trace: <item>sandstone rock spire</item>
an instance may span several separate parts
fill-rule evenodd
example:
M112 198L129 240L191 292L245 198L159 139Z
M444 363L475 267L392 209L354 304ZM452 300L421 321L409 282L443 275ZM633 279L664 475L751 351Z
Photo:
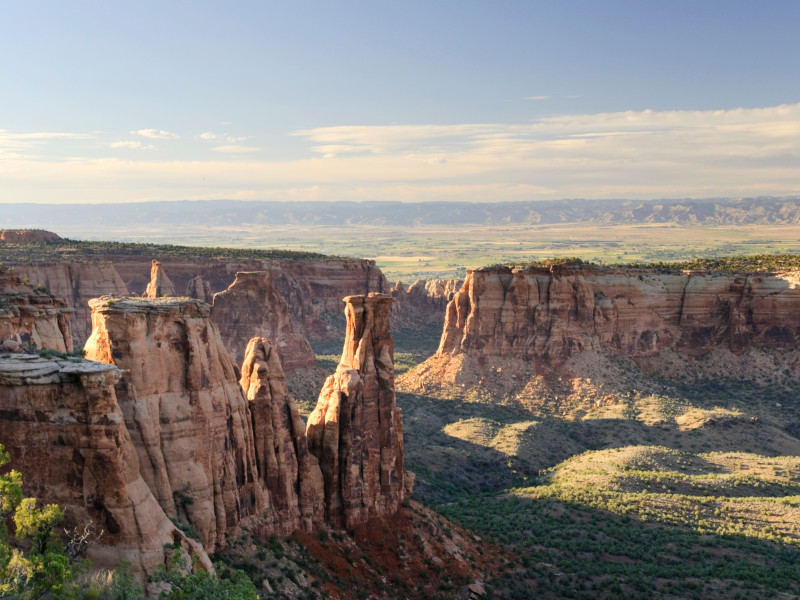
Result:
M317 404L308 421L307 432L309 450L318 458L323 475L325 489L326 519L335 526L351 527L372 518L390 515L396 512L406 493L405 483L402 426L402 411L396 406L394 387L393 348L389 321L392 298L388 295L372 293L368 295L349 296L344 299L347 328L342 357L335 373L326 380Z
M161 265L157 260L153 260L151 268L151 277L143 296L149 298L169 297L176 296L176 292L174 286Z
M305 426L293 398L289 393L278 353L267 338L253 338L247 346L240 383L249 402L253 426L256 460L264 493L264 508L262 513L268 532L287 535L296 529L311 531L314 523L322 520L324 497L322 476L317 459L309 453L305 433Z

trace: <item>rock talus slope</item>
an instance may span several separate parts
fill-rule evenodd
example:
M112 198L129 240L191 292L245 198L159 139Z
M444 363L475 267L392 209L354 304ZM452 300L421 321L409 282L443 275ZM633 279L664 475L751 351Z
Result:
M121 299L104 297L92 301L93 334L86 344L86 357L126 369L126 375L117 387L119 401L140 461L142 475L167 515L187 520L197 529L205 546L211 549L223 545L225 533L235 527L242 518L259 512L263 501L255 455L250 412L238 381L238 375L215 326L210 322L208 304L193 299Z
M22 471L25 493L34 496L41 503L57 503L65 513L67 527L83 527L92 523L96 534L103 533L98 542L88 547L88 557L96 568L114 568L122 561L130 562L133 573L143 579L165 563L174 544L180 545L190 554L197 554L203 567L210 570L210 562L201 545L186 538L169 520L140 474L138 458L127 430L115 393L114 384L122 374L117 367L78 359L49 359L23 354L0 359L0 423L2 442L11 454L12 466Z
M389 322L392 297L384 294L370 294L366 296L350 296L346 298L347 331L341 360L335 373L326 380L317 404L308 421L307 432L309 450L318 458L324 479L327 520L336 526L350 527L374 517L388 516L396 512L411 482L404 472L402 425L402 411L396 406L394 387L393 348Z
M314 366L316 362L315 356L307 340L295 331L287 304L274 285L270 274L264 270L252 272L238 272L234 281L227 289L214 295L211 317L220 329L225 346L239 365L243 359L246 347L252 337L264 337L270 340L277 348L284 370L289 371Z
M287 535L296 529L311 531L315 523L322 522L324 497L322 475L316 457L309 453L305 432L305 426L293 398L289 395L279 355L267 338L253 338L247 346L240 382L250 405L255 447L255 455L264 495L262 516L267 532Z

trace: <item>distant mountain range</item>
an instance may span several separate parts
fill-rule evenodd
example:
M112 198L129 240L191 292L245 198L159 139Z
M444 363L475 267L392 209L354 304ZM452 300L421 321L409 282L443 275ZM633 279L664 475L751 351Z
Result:
M0 228L41 228L59 230L73 226L141 227L148 226L241 227L250 225L275 226L294 224L328 226L364 225L405 227L423 225L486 225L584 223L672 223L714 225L771 225L800 223L800 196L778 198L772 197L743 198L646 200L573 200L482 203L452 202L429 202L409 203L376 201L362 202L309 202L237 201L232 200L90 204L0 204Z

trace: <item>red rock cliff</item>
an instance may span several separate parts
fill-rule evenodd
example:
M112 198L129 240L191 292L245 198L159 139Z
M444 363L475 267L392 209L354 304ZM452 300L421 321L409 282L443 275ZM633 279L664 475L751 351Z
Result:
M265 497L262 516L267 532L287 535L298 528L310 533L314 524L324 520L323 505L324 500L322 476L317 459L309 453L305 432L305 426L293 398L289 395L280 359L270 341L264 338L253 338L247 346L240 382L250 404L254 436L256 460Z
M87 357L128 370L117 390L120 404L139 457L142 475L167 515L184 517L198 530L205 546L211 549L224 544L224 535L246 516L259 513L262 503L254 446L250 413L233 364L216 328L209 319L209 305L196 300L171 298L167 299L115 298L104 297L91 301L94 332L86 344Z
M391 297L383 294L345 297L347 329L342 357L335 374L327 378L317 404L308 421L307 434L309 449L318 459L323 473L325 489L326 517L335 526L351 527L370 518L395 514L406 492L403 455L402 412L395 404L393 357L393 347L389 322Z
M744 274L665 272L626 268L562 265L558 266L517 269L490 267L469 272L465 284L448 305L438 356L506 357L527 361L536 366L553 367L586 350L606 351L632 357L654 356L668 348L693 357L723 346L736 355L750 348L795 349L800 341L800 291L797 274Z
M200 545L185 538L169 520L140 475L139 462L116 398L114 384L122 374L116 367L77 359L47 359L29 355L15 355L9 358L0 358L0 427L2 442L11 454L12 466L22 471L26 494L34 496L41 503L57 503L65 513L66 526L83 528L91 522L102 536L96 544L89 547L88 556L95 568L115 568L122 560L130 563L134 574L143 579L166 561L176 540L191 554L198 554L205 568L210 568L208 557Z
M46 348L63 353L72 351L73 343L70 327L70 316L74 311L62 300L45 291L38 290L22 282L14 272L4 271L0 265L0 352L20 352L33 344L40 349Z
M80 348L91 333L91 310L88 304L89 300L104 295L128 296L128 289L110 262L73 262L50 263L19 264L14 267L19 277L26 278L34 284L42 285L57 297L62 298L75 310L71 325L74 346Z
M270 340L277 348L284 370L289 371L313 366L317 363L315 356L307 340L295 331L287 304L275 287L269 273L264 271L238 272L234 281L227 290L214 295L211 317L220 329L226 347L233 357L236 363L240 364L244 357L246 347L252 337L264 337Z
M156 256L155 258L168 273L175 292L208 301L211 293L226 290L239 271L269 271L275 287L287 302L293 323L298 332L310 339L337 340L341 334L320 318L320 312L339 314L341 298L350 294L388 291L389 287L382 273L371 260L357 259L293 260L248 260L189 257ZM39 262L14 264L21 278L28 277L32 283L44 285L55 294L66 299L69 305L76 309L73 332L76 345L82 344L91 333L89 300L104 295L124 296L144 293L148 284L153 257L118 255L110 252L101 256L64 254L67 261L74 255L74 262ZM197 276L201 277L201 290L197 289L198 281L190 284Z

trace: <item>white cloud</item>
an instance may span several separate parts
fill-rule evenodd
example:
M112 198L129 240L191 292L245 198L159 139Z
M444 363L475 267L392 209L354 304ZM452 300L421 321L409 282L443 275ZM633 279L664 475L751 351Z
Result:
M535 95L537 96L532 96L524 97L526 98L524 99L537 101L548 100L552 98L552 96L548 95Z
M208 140L215 140L219 137L216 133L212 132L208 131L210 132L205 132L199 135L198 137L199 139Z
M108 146L111 148L123 148L145 150L154 150L155 146L151 144L144 145L140 142L132 140L126 140L122 141L113 142Z
M212 151L221 152L221 153L238 154L257 152L261 150L261 148L249 146L237 145L222 145L215 147L211 148Z
M154 139L176 139L180 137L178 135L164 130L154 129L141 129L129 132L133 135L140 135L138 136Z
M800 103L766 108L707 111L644 111L550 116L523 123L485 123L320 127L291 133L306 144L309 157L293 160L269 160L253 154L260 148L232 143L211 148L218 153L239 157L233 161L220 156L211 160L139 160L68 158L40 160L8 145L42 143L46 137L19 138L0 131L0 152L6 149L0 164L0 202L36 197L59 201L156 199L181 199L193 197L254 197L296 199L451 199L494 200L621 197L642 198L800 194ZM228 141L227 133L217 139Z

